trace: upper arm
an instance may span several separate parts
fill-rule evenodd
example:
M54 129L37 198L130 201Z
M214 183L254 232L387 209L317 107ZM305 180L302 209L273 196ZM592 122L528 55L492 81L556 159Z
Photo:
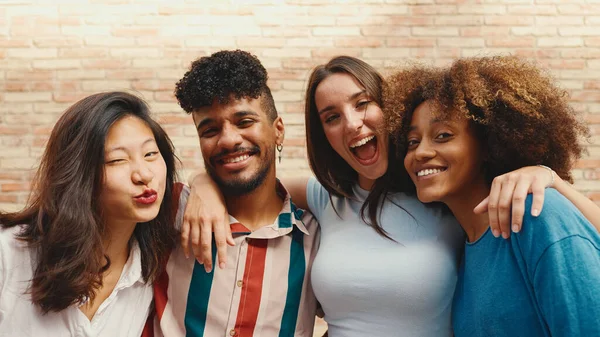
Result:
M0 227L0 296L3 291L4 284L8 278L7 274L9 267L10 250L8 245L10 244L10 240L14 240L14 232L13 230Z
M557 242L547 248L534 267L533 279L535 298L539 304L542 315L551 332L551 336L600 336L600 284L600 248L596 240L577 235L573 235Z
M0 295L2 292L5 278L6 268L4 259L6 254L4 253L3 248L4 242L0 238Z
M330 196L326 189L319 183L317 179L313 177L314 178L309 179L306 190L307 196L307 202L308 208L315 217L316 217L317 221L321 222L321 218L323 211L331 199L329 199Z
M288 177L280 179L288 192L291 196L292 200L297 207L304 209L308 209L309 207L307 200L307 188L309 180L309 176L305 176L301 177Z

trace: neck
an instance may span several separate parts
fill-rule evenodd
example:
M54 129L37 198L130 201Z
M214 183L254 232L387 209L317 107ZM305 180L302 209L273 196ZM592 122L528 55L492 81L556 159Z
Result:
M483 214L476 214L472 211L479 203L489 195L490 189L484 182L483 184L477 184L464 189L465 192L455 196L444 202L450 209L468 236L468 241L473 242L480 238L485 232L489 226L489 218L487 213Z
M104 242L106 255L110 258L111 264L111 269L114 267L122 267L126 262L129 257L130 249L129 243L135 229L136 223L124 222L112 222L107 224L107 233L108 235Z
M370 191L373 187L375 182L375 180L371 179L369 179L360 175L358 177L358 186L364 190Z
M283 206L282 200L277 193L276 188L276 178L273 170L272 174L269 174L263 183L253 191L248 194L240 196L225 196L225 203L230 214L246 227L253 231L263 226L272 224L280 212Z

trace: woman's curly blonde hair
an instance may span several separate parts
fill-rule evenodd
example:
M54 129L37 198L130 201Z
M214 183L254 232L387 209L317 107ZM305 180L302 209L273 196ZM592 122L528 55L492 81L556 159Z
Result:
M589 137L588 127L580 121L576 112L568 103L568 94L556 86L550 76L533 64L513 56L466 58L457 60L448 68L435 68L423 66L414 66L397 72L390 76L384 88L384 109L386 124L402 156L406 153L406 136L413 112L418 105L429 100L434 104L434 113L442 118L468 118L475 124L479 139L484 145L487 155L484 159L484 170L489 182L497 176L525 166L540 164L552 167L561 178L572 182L570 171L575 160L581 157L584 150L581 139Z

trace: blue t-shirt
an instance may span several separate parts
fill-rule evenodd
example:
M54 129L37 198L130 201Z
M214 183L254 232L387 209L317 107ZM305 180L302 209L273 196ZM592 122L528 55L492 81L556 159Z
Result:
M458 265L464 240L463 231L449 211L439 205L424 205L415 197L400 193L392 194L386 199L381 210L381 225L396 242L383 237L361 219L360 209L368 193L355 185L353 199L333 197L333 205L326 190L313 177L308 184L307 193L309 208L321 224L321 239L320 246L311 271L311 280L315 294L323 309L329 328L329 335L337 337L375 337L382 336L443 337L452 335L451 317L452 297L454 293Z
M532 197L527 197L523 229L508 240L497 239L488 231L475 242L466 244L463 260L461 264L453 306L453 329L456 337L523 336L600 336L600 237L596 230L582 214L565 198L554 189L547 189L543 211L538 218L530 216Z

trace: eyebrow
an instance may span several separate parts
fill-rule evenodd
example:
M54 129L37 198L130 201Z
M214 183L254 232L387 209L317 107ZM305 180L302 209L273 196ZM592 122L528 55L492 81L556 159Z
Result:
M449 120L446 118L441 118L437 117L439 118L433 118L435 119L431 120L429 124L430 126L437 123L441 123L447 125ZM410 133L410 131L414 131L416 128L416 127L411 125L408 130Z
M122 151L126 151L128 150L124 147L122 146L119 146L111 148L104 153L108 153L120 150ZM142 143L142 146L146 145L146 144L151 142L155 142L155 139L151 137L147 139Z
M360 96L364 94L366 94L366 90L364 90L355 93L349 97L349 100L351 100L355 99ZM335 107L334 105L330 105L326 107L319 111L318 112L319 115L334 109Z
M234 117L239 119L248 116L252 116L259 117L259 114L253 111L249 110L242 110L244 111L239 111L234 113ZM199 122L197 126L197 130L199 130L205 126L207 125L215 122L215 119L206 117Z

